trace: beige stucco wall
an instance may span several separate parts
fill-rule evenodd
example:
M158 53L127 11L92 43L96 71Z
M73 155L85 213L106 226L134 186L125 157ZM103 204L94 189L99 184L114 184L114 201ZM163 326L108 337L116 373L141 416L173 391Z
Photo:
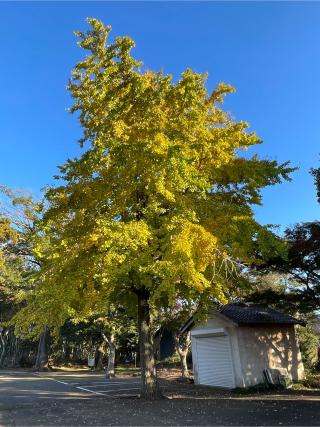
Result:
M298 343L296 338L294 326L289 325L281 326L255 326L242 326L237 328L238 341L239 345L239 354L241 363L243 380L245 386L253 385L263 381L263 369L269 368L276 380L278 373L288 373L292 375L293 380L301 380L304 376L304 370Z

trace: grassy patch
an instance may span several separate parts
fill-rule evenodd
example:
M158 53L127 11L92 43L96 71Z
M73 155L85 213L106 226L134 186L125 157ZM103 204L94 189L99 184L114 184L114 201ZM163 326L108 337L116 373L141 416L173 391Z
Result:
M180 363L180 359L178 354L176 353L174 353L174 354L168 357L157 362L157 364L162 366L169 365L169 366L174 365L179 365Z
M318 373L309 373L306 378L307 379L297 382L294 383L292 388L296 390L299 389L320 389L320 374Z
M59 372L59 371L63 372L82 371L89 371L90 369L85 365L74 365L68 364L70 365L57 366L53 366L55 365L50 366L50 370L54 372Z
M115 368L115 374L128 375L132 375L137 374L140 372L140 368L130 367L120 366Z

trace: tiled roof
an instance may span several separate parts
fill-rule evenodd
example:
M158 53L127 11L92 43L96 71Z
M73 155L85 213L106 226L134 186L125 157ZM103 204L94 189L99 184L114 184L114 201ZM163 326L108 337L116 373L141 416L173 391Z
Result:
M277 324L284 325L293 325L295 324L306 325L306 323L291 316L274 309L253 303L235 303L231 304L222 305L214 310L212 310L212 314L219 313L223 315L238 325L273 325ZM181 332L189 331L195 324L193 316L180 328Z
M257 304L249 303L235 303L221 306L219 312L234 322L238 324L288 324L286 325L294 324L298 324L305 325L305 322L297 319L289 315L276 310L269 307L265 307Z

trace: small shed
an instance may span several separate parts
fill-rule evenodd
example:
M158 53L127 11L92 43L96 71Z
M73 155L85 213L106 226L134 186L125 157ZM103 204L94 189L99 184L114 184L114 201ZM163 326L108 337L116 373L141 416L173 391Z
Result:
M292 317L271 308L249 303L236 303L224 305L210 312L207 322L202 325L196 325L192 317L182 328L182 333L191 330L193 367L195 383L200 384L227 388L244 387L255 385L264 381L264 370L269 368L275 381L279 374L291 376L293 380L299 380L304 378L304 369L295 332L295 324L305 325L305 323Z

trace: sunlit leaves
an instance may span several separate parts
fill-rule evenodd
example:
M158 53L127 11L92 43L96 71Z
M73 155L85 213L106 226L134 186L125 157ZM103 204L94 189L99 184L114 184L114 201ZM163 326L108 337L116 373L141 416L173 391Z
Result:
M134 291L141 288L148 289L153 305L169 304L179 298L195 299L209 296L224 301L231 275L238 274L237 262L243 261L249 265L272 250L281 250L280 245L267 227L261 227L254 219L251 205L261 203L261 189L287 179L292 169L286 163L282 165L256 157L246 158L240 152L261 142L254 132L248 132L248 123L236 121L220 107L224 96L234 91L233 87L221 82L211 94L206 89L206 76L188 69L177 80L160 72L146 71L130 53L135 43L128 37L118 37L110 42L110 29L97 20L89 19L91 29L86 33L78 33L80 47L86 50L87 56L75 66L68 88L74 101L71 111L78 114L84 133L80 143L88 148L79 159L68 160L60 169L63 184L48 191L46 196L48 205L42 225L43 233L48 237L50 244L39 244L36 249L44 261L38 293L48 302L47 312L52 323L71 314L107 309L109 305L121 301L131 306L136 304Z

